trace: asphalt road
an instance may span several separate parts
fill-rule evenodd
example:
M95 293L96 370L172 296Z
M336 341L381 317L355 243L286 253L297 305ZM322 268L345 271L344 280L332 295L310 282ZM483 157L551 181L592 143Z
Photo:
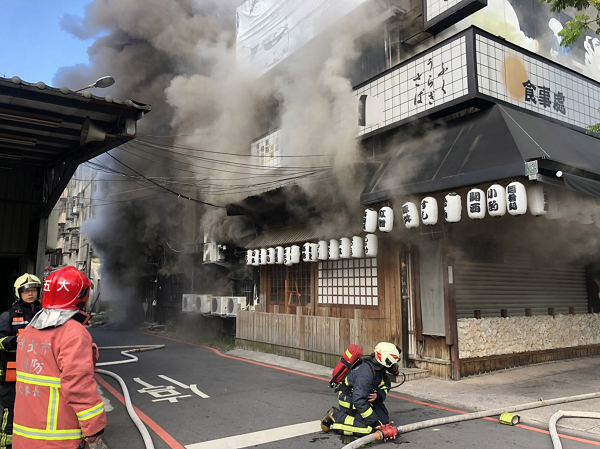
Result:
M342 448L345 443L339 435L320 432L318 421L337 400L325 379L227 356L208 348L144 333L96 327L90 331L98 346L157 344L166 344L164 349L139 353L139 362L102 368L118 374L126 383L133 403L149 430L156 448L219 449L243 447L301 449L325 449ZM476 420L406 433L393 442L372 444L381 447L401 444L407 448L511 448L552 449L552 444L547 431L524 426L514 427L502 425L495 420ZM144 448L143 442L120 400L121 391L117 382L110 377L100 376L101 393L108 401L108 427L104 438L110 448ZM426 403L403 394L401 387L386 402L392 418L398 425L457 414L443 405ZM563 449L589 449L600 446L597 442L562 437ZM117 350L101 351L100 362L124 359Z

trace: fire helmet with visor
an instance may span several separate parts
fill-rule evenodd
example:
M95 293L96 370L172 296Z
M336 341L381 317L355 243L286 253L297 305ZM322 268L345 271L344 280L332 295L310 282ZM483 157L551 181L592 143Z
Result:
M400 359L400 354L401 350L395 345L391 343L387 342L381 342L376 345L374 352L374 356L378 363L384 366L389 371L397 371L397 364Z
M50 274L44 283L44 294L42 303L42 307L48 309L79 310L83 310L87 303L89 296L91 283L85 274L73 266L66 266Z
M17 279L14 284L15 293L16 299L21 299L20 294L25 290L31 288L37 288L38 294L37 298L38 300L42 298L42 287L40 279L36 275L25 273Z

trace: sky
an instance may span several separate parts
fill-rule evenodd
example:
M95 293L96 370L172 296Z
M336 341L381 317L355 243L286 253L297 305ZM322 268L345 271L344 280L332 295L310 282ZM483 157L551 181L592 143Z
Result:
M87 49L92 45L93 39L82 41L60 28L60 21L64 14L83 16L85 4L90 2L82 0L0 0L0 70L0 75L6 77L19 76L22 80L34 83L40 81L54 87L53 80L55 73L62 67L88 63ZM73 89L83 86L66 86Z

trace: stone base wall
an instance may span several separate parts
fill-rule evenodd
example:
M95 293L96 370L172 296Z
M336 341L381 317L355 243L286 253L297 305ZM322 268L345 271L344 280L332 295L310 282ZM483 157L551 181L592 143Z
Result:
M590 345L600 344L600 314L581 314L577 315L568 315L521 317L493 318L463 318L458 320L459 358L463 359L520 353Z

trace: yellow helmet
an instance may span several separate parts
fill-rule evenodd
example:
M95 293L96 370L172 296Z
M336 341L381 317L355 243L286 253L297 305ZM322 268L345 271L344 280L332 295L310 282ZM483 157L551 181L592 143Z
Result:
M17 299L21 299L20 294L23 290L30 288L38 288L38 299L41 299L42 293L42 287L40 279L36 276L32 274L26 273L16 279L14 285L15 291L15 295Z
M385 342L381 342L377 344L374 350L375 358L379 363L387 368L391 368L395 364L399 362L400 358L400 349L395 345L391 343Z

